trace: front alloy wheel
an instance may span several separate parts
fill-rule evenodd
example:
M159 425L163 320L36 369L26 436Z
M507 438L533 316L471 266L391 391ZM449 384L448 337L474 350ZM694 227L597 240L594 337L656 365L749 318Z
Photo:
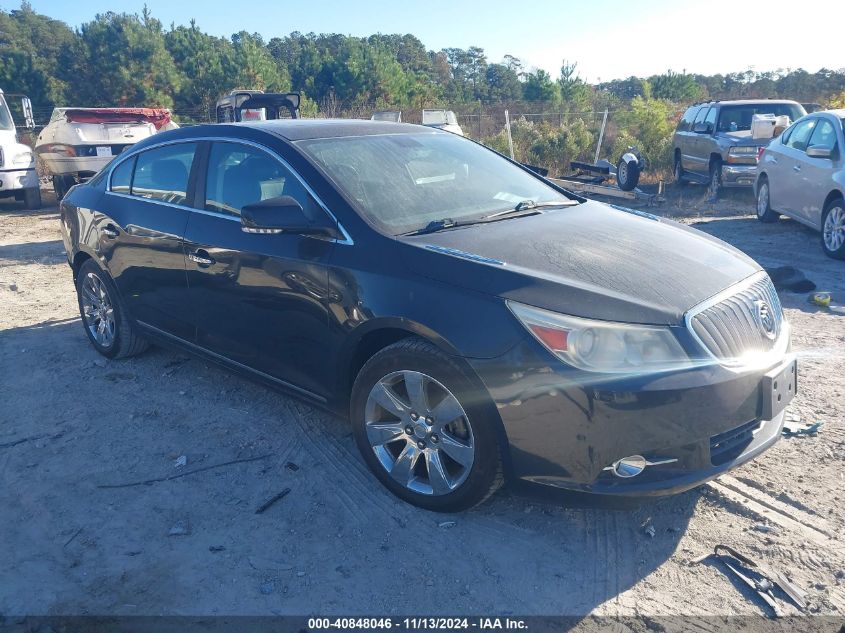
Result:
M367 465L380 482L395 495L410 503L433 511L450 512L468 509L484 501L503 484L503 476L499 438L500 422L498 411L484 388L469 368L428 341L409 336L378 351L360 369L352 387L350 413L355 441Z
M472 430L467 415L455 396L444 386L432 377L420 372L409 370L393 372L385 376L372 387L366 403L365 418L367 438L380 464L397 483L414 492L426 495L444 495L453 491L465 481L471 470L475 456L475 444Z
M840 199L832 201L825 209L822 234L823 248L826 254L831 257L839 259L845 259L845 201Z

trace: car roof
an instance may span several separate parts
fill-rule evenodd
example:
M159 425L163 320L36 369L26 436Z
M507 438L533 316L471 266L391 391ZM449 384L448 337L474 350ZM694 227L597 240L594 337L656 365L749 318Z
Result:
M772 99L744 99L740 100L720 100L697 103L696 106L731 105L746 105L769 104L788 104L801 105L797 102L792 100Z
M297 141L310 139L378 135L405 134L447 133L425 126L385 121L379 121L348 119L280 119L267 121L254 121L238 123L231 125L248 127L273 134L289 141Z

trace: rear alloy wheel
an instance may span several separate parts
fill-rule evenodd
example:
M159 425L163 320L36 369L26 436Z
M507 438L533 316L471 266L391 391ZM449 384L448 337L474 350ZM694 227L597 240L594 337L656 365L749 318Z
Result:
M845 202L841 199L837 199L828 203L823 214L822 227L822 243L824 252L830 257L838 259L845 259Z
M676 156L674 163L674 168L673 172L675 184L679 186L685 186L688 184L684 174L684 172L681 161L680 156Z
M762 178L758 187L757 196L757 203L756 208L758 220L765 223L771 223L777 221L780 216L780 214L772 210L770 204L770 190L768 182L766 178Z
M84 262L77 274L76 285L80 312L85 330L91 343L100 354L109 358L118 358L127 357L140 353L148 347L148 343L137 334L136 327L130 322L123 307L115 286L111 279L92 259Z
M714 200L718 199L722 186L722 165L720 161L713 161L710 166L710 181L709 188L710 198Z
M397 496L415 505L432 510L448 512L467 509L483 501L501 485L502 481L498 443L483 405L464 406L461 394L471 393L470 381L450 357L422 339L411 338L403 340L380 351L363 366L353 387L352 410L353 429L357 443L367 464L379 480Z

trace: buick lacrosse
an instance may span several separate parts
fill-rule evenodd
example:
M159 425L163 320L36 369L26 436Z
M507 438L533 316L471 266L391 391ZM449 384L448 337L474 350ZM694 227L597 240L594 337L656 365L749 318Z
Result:
M438 511L462 510L483 501L506 481L600 495L647 496L684 491L760 454L779 438L785 408L798 386L796 363L789 351L789 329L771 281L758 264L729 245L690 228L643 213L586 200L473 141L432 128L387 122L340 120L289 120L196 126L162 133L131 146L88 182L73 188L61 203L62 230L86 334L99 353L114 359L140 353L151 343L174 345L350 418L356 444L372 472L390 491L413 504Z

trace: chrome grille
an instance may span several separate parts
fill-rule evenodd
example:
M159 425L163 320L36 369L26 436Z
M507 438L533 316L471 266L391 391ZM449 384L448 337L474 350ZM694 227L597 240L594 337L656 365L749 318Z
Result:
M783 327L783 312L777 293L768 275L762 273L747 281L690 311L687 321L694 334L710 353L718 359L728 362L736 362L746 354L764 353L773 349L780 337ZM772 319L771 333L765 329L760 312L767 306Z
M0 167L3 167L4 163L4 157L2 148L0 148Z

